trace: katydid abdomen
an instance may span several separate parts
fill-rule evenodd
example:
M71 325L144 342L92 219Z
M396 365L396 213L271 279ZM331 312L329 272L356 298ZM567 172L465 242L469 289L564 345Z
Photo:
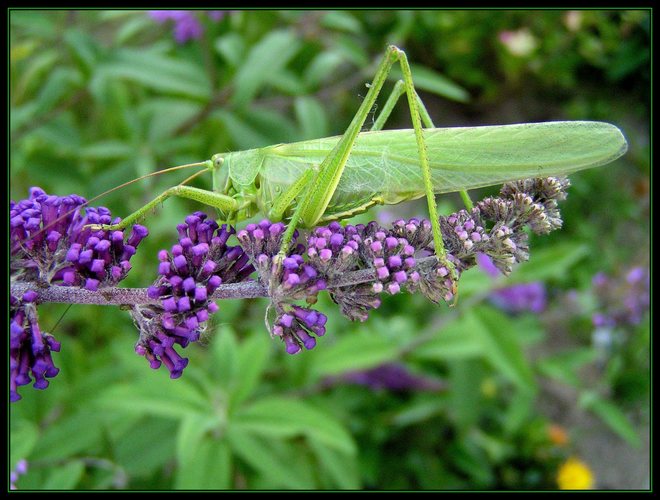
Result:
M609 163L623 154L627 147L625 139L617 127L607 123L571 121L476 127L463 127L424 129L434 191L439 194L477 188L525 178L568 175L576 171ZM344 218L365 210L377 203L394 204L425 196L424 185L414 132L410 129L360 133L351 151L341 178L321 220L326 221ZM318 167L341 138L337 136L221 155L226 159L217 175L229 175L235 190L255 192L257 209L266 214L275 200L309 170ZM216 189L223 183L216 180Z

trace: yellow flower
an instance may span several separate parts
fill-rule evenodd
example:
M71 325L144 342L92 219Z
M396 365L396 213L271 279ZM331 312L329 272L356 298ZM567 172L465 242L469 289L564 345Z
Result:
M593 488L594 484L594 477L592 471L585 463L574 457L570 457L559 468L557 476L557 483L560 490L584 490Z

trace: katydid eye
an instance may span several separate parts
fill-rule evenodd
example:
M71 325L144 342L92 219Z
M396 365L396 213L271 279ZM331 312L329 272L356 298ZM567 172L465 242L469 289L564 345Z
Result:
M224 158L222 156L218 155L214 155L211 159L215 168L219 168L224 162Z

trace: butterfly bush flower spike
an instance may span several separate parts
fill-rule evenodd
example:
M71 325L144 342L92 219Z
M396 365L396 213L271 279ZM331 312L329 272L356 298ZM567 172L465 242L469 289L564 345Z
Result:
M344 375L338 380L335 383L341 380L347 383L364 386L369 388L374 391L384 390L401 393L423 391L442 391L446 386L442 381L437 379L412 373L404 364L396 363L386 363L376 367L362 371L349 372Z
M241 246L227 245L235 230L227 225L220 226L203 212L192 213L177 229L179 240L170 251L159 251L158 280L147 290L151 303L133 305L132 314L140 333L135 349L155 369L165 364L172 378L180 377L188 361L175 350L176 345L183 348L202 337L210 316L219 309L211 297L220 285L245 281L255 270L271 301L268 314L270 334L281 339L290 355L314 348L319 338L325 334L327 317L311 308L324 289L348 319L366 321L371 310L380 307L382 294L394 295L402 291L421 292L433 302L454 301L461 273L487 258L492 272L509 274L515 264L529 259L528 230L542 235L562 226L557 203L566 197L567 179L552 178L525 180L504 184L498 197L485 198L471 209L440 217L439 221L446 254L442 260L434 257L432 222L422 219L396 220L388 230L375 223L342 226L338 221L313 229L302 243L296 230L289 246L280 254L285 224L266 220L248 225L235 235ZM89 208L81 215L85 200L77 196L53 197L34 187L28 200L10 204L10 231L12 243L12 279L78 286L93 290L116 284L130 269L129 260L148 230L136 225L126 241L123 232L90 231L90 225L118 223L104 207ZM544 291L534 283L523 288L501 290L494 299L516 311L524 307L539 312L544 306ZM28 294L25 308L15 306L16 332L37 331L36 312L25 321L25 312L35 300ZM26 370L15 351L13 390L24 383ZM37 385L44 385L45 377L55 373L54 367L45 369L43 360L36 371ZM45 336L38 354L59 349L59 345ZM629 283L641 282L638 273L630 272Z
M23 459L19 459L14 468L10 473L10 483L9 490L16 490L18 489L16 485L21 475L25 475L28 471L29 466L27 460Z
M263 220L257 224L250 224L236 234L238 239L258 271L261 282L268 290L271 301L271 309L276 312L276 317L270 328L271 334L282 339L289 354L299 353L302 348L311 349L317 344L314 336L321 336L325 334L325 323L327 319L324 315L312 309L293 305L294 301L305 301L308 306L316 303L319 292L327 288L327 283L323 273L312 262L304 260L305 245L296 241L300 233L295 232L285 256L280 259L279 252L286 227L281 222L273 223L268 220Z
M20 299L10 294L10 402L16 402L22 398L18 393L18 387L29 384L34 377L33 387L37 389L46 389L49 384L47 378L53 378L59 373L59 369L54 365L51 355L51 351L60 352L60 343L51 335L41 331L38 322L36 303L38 296L37 292L29 290Z
M11 278L13 282L35 282L43 286L53 285L81 287L93 291L114 286L125 277L131 268L130 260L139 244L149 233L144 226L134 225L131 234L126 240L123 231L92 231L87 225L118 223L120 219L113 220L109 210L103 207L85 207L87 201L78 195L60 196L49 195L39 187L32 187L28 199L10 202L10 218ZM34 388L45 389L48 385L46 378L53 378L60 371L54 366L50 352L59 352L60 344L50 335L39 330L36 304L38 296L35 291L28 291L20 299L11 295L10 300L11 318L10 335L11 367L10 398L12 402L20 399L16 387L30 383L30 372L35 379Z
M287 353L292 354L298 354L303 348L310 350L314 348L316 344L316 338L325 334L325 325L327 318L325 315L310 308L306 308L294 305L290 307L281 310L271 330L273 335L281 338L285 344Z
M204 14L215 23L224 17L226 11L198 11L176 10L156 10L148 12L149 16L155 21L162 24L172 21L173 25L173 32L176 43L183 44L191 40L196 40L201 38L204 32L204 28L202 23L200 14Z
M230 246L226 243L235 230L227 225L220 226L203 212L196 212L186 218L185 223L178 225L179 243L173 246L170 253L162 249L158 255L160 262L158 272L160 276L148 290L149 298L159 301L159 305L135 306L132 312L134 320L140 331L140 336L135 351L149 361L151 367L155 369L165 364L172 378L178 378L187 364L187 359L180 356L174 349L175 344L185 348L189 343L197 341L204 332L210 316L219 309L211 297L220 284L244 281L255 270L248 261L248 257L240 246Z
M121 219L117 218L113 220L110 211L104 207L87 207L83 216L80 211L86 203L85 199L76 195L60 197L47 194L39 188L33 187L29 199L10 203L10 229L12 278L21 281L35 281L47 284L83 287L94 292L100 288L114 286L126 277L131 268L130 260L135 253L139 244L149 233L144 226L134 225L130 236L126 240L123 231L91 231L88 225L118 223Z
M597 310L592 317L592 322L595 328L623 328L640 323L649 309L650 303L650 277L648 268L636 266L615 277L608 276L602 272L595 275L592 280L593 289L597 302Z

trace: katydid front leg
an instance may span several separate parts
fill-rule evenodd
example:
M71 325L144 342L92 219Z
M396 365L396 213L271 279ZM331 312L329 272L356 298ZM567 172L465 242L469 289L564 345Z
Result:
M138 222L146 217L150 212L167 199L174 196L195 200L207 205L212 206L227 213L232 213L237 211L240 207L237 200L229 196L216 192L183 185L177 185L165 191L136 211L124 218L120 223L112 225L97 225L93 224L88 226L91 230L104 230L109 231L122 230ZM211 170L220 167L210 160L198 164Z
M418 105L410 68L405 53L395 46L389 46L377 70L376 74L367 94L347 130L330 153L320 165L318 173L309 184L306 195L296 208L283 238L277 262L281 261L289 247L294 232L300 221L306 227L313 227L322 217L337 187L356 140L385 82L393 64L398 61L401 67L404 79L403 84L406 93L416 139L433 233L435 252L438 259L450 272L452 279L457 280L456 271L454 266L447 258L442 238L432 182L430 169Z

